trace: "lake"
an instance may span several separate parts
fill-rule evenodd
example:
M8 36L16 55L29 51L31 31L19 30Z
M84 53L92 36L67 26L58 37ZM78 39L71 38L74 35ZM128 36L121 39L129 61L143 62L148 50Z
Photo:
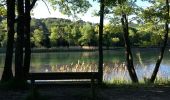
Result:
M32 53L31 66L30 72L92 72L97 71L98 63L98 51L93 51L89 52L65 52L45 53ZM116 50L105 50L104 53L104 81L106 81L110 82L119 80L120 81L128 81L130 80L129 75L126 68L125 57L124 50L122 49L118 49ZM155 63L159 53L159 49L151 48L147 49L143 48L141 49L133 49L134 63L135 68L137 73L137 75L141 81L145 78L149 78L150 77L152 72L155 65ZM165 55L159 71L158 76L157 74L158 79L163 79L167 80L170 79L170 53L167 48ZM0 54L0 78L2 73L5 56L5 54Z

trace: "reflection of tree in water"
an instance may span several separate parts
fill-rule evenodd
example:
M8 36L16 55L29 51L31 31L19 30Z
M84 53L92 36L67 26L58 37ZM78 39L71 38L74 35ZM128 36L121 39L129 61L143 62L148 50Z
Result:
M141 58L141 54L142 53L138 52L136 54L138 61L137 73L139 76L139 78L145 82L148 82L148 80L151 75L153 68L152 67L153 65L150 66L145 64L143 61L142 56ZM159 75L158 76L162 77L161 74L160 70L159 72Z
M147 68L147 67L144 63L141 56L141 52L140 54L139 50L136 54L139 64L138 62L139 66L138 67L140 70L141 71L137 73L139 76L139 78L143 78L144 81L148 81L147 80L149 76L147 71L149 71ZM142 73L142 71L143 71L143 72Z
M139 52L137 52L136 55L138 59L140 66L145 67L146 67L143 62L141 57L141 53Z

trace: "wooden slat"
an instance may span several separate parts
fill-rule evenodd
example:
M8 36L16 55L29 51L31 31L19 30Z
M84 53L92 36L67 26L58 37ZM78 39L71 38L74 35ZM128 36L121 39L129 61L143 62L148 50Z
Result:
M28 79L33 80L59 80L74 79L98 79L99 77L98 72L56 72L58 73L54 72L50 72L52 73L30 73L29 72Z

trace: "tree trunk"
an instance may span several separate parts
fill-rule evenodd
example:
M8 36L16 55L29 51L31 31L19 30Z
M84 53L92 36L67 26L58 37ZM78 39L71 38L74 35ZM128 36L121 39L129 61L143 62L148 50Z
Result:
M8 34L7 40L6 55L4 68L2 76L1 81L8 81L13 78L12 67L13 50L14 36L15 32L14 28L15 20L15 0L7 0L7 25L8 31L7 36Z
M99 66L98 70L100 79L99 80L99 84L102 84L103 80L103 45L102 47L103 43L103 30L104 16L104 0L101 0L100 3L100 18L99 33Z
M24 41L25 45L25 49L24 64L24 70L25 78L26 78L29 72L30 67L31 53L31 48L30 44L31 46L30 41L30 23L31 19L30 12L30 0L25 0L25 15L24 13L25 19L25 25L24 29L26 30L24 30L25 34L25 43Z
M18 80L22 80L24 79L23 68L23 44L24 40L23 42L24 38L24 1L22 0L18 0L17 3L18 18L17 21L17 38L16 43L15 58L15 78Z
M25 21L24 26L25 24L24 29L24 35L25 33L24 41L25 39L24 44L25 48L24 63L24 67L23 65L24 69L23 68L24 71L24 76L25 74L24 78L26 79L28 75L30 68L31 53L31 49L30 36L30 27L31 17L30 13L34 6L37 0L33 0L31 4L30 1L31 0L25 0L24 4L25 2L25 7L24 20L25 18L24 23Z
M165 29L164 39L163 46L161 48L159 58L157 60L154 70L150 79L150 83L154 83L155 80L158 72L159 70L159 68L163 58L165 49L167 44L168 39L169 27L168 26L169 22L168 24L169 16L169 2L170 1L166 0L166 6L167 10L166 13L167 11L166 16Z
M121 20L123 28L124 34L125 47L126 51L126 56L127 68L131 79L133 83L138 83L138 79L134 68L133 62L133 58L131 50L129 37L128 26L128 20L126 14L122 13L122 17Z

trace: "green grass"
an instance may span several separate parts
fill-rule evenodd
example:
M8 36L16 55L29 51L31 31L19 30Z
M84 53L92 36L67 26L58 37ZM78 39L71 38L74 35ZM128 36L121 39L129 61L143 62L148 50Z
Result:
M122 83L124 82L116 83L117 82L113 83L115 82L111 83L110 82L108 83L109 82L104 82L103 85L104 88L110 88L114 87L118 88L116 87L121 88L143 88L158 87L170 87L170 81L168 81L164 82L165 80L163 82L159 82L155 81L155 83L140 83L142 82L138 83L134 83L128 82Z

